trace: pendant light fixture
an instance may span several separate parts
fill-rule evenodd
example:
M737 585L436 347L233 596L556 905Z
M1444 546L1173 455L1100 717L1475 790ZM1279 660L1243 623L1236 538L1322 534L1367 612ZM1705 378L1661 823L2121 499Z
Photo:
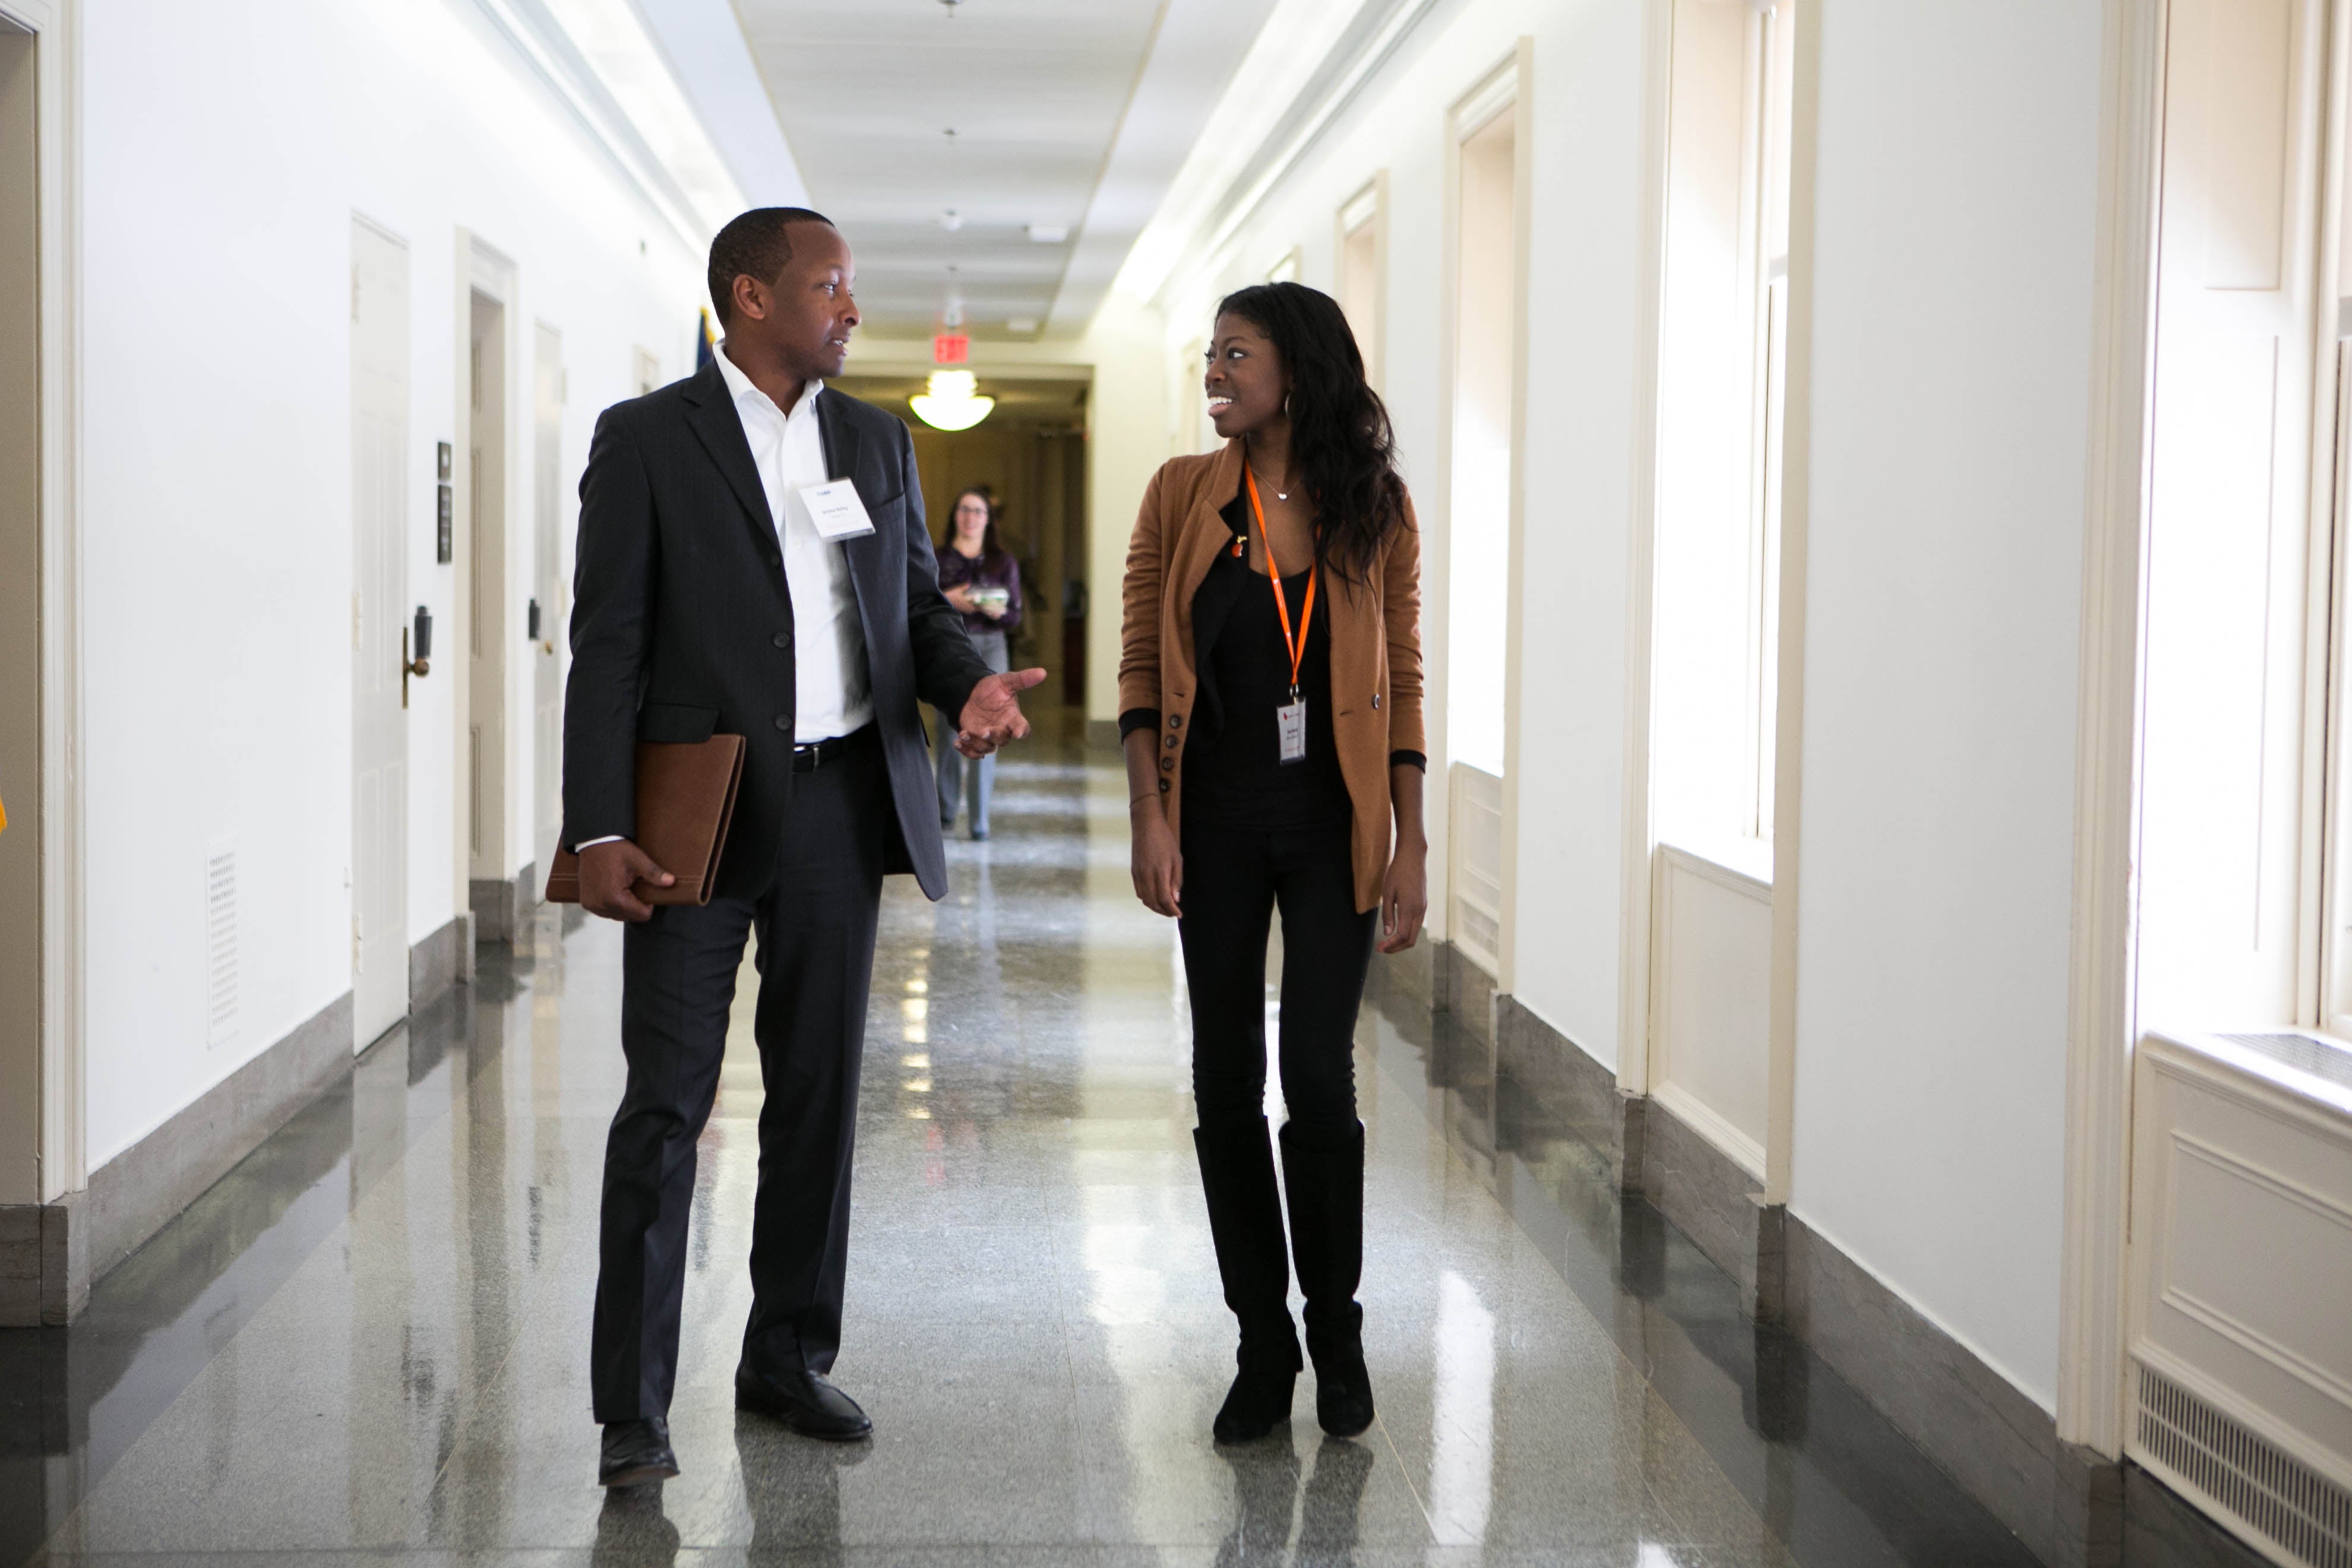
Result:
M929 374L927 392L908 399L915 413L928 425L943 431L953 432L970 429L982 421L992 409L996 399L976 394L977 377L970 371L940 370Z

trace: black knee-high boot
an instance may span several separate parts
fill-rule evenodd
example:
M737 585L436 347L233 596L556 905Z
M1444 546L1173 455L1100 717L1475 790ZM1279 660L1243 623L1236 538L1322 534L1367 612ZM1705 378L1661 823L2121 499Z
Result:
M1294 1121L1284 1125L1280 1136L1289 1205L1292 1248L1305 1300L1306 1345L1316 1370L1318 1417L1325 1431L1342 1437L1359 1435L1370 1425L1375 1411L1361 1345L1362 1309L1354 1298L1361 1277L1364 1134L1360 1122L1351 1122L1343 1130L1318 1129Z
M1213 1426L1218 1442L1246 1442L1263 1436L1290 1416L1294 1381L1303 1363L1287 1304L1288 1276L1281 1209L1265 1121L1262 1117L1233 1128L1197 1128L1194 1135L1225 1300L1241 1325L1237 1375Z

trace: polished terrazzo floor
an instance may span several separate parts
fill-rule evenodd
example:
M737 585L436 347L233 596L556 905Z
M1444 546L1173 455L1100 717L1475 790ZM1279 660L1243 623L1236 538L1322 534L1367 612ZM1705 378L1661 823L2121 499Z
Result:
M617 929L545 914L523 951L362 1057L353 1072L106 1280L74 1330L0 1333L0 1562L932 1564L2027 1564L2018 1544L1801 1350L1739 1317L1733 1286L1645 1205L1615 1197L1533 1100L1493 1076L1485 1047L1411 1007L1368 1005L1358 1035L1371 1218L1363 1297L1381 1420L1358 1442L1323 1439L1305 1380L1290 1433L1232 1452L1207 1441L1232 1356L1190 1145L1186 1011L1172 927L1139 908L1128 889L1124 784L1111 756L1038 742L1005 760L989 844L952 843L953 894L934 907L901 879L888 891L867 1047L842 1382L875 1416L875 1441L848 1450L803 1441L731 1407L761 1095L745 989L720 1100L702 1146L675 1437L683 1476L610 1498L597 1488L584 1374L602 1139L619 1089Z

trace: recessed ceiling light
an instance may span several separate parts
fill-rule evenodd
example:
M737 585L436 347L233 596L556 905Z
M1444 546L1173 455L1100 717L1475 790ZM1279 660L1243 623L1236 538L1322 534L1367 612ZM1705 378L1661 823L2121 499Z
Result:
M1028 333L1036 331L1039 323L1035 318L1026 317L1019 317L1007 320L1006 326L1008 331L1017 333Z
M1061 244L1067 240L1069 231L1067 225L1047 225L1032 223L1027 227L1027 236L1034 243L1047 244Z

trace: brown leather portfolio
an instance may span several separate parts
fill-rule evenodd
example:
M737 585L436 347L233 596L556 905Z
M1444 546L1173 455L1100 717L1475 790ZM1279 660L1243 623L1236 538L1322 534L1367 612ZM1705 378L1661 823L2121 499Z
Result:
M745 745L742 736L719 734L697 743L638 742L635 754L636 844L676 881L666 889L640 880L633 889L637 897L650 905L704 905L710 900L742 773ZM549 902L577 903L580 898L578 857L569 848L558 848L551 865L544 897Z

